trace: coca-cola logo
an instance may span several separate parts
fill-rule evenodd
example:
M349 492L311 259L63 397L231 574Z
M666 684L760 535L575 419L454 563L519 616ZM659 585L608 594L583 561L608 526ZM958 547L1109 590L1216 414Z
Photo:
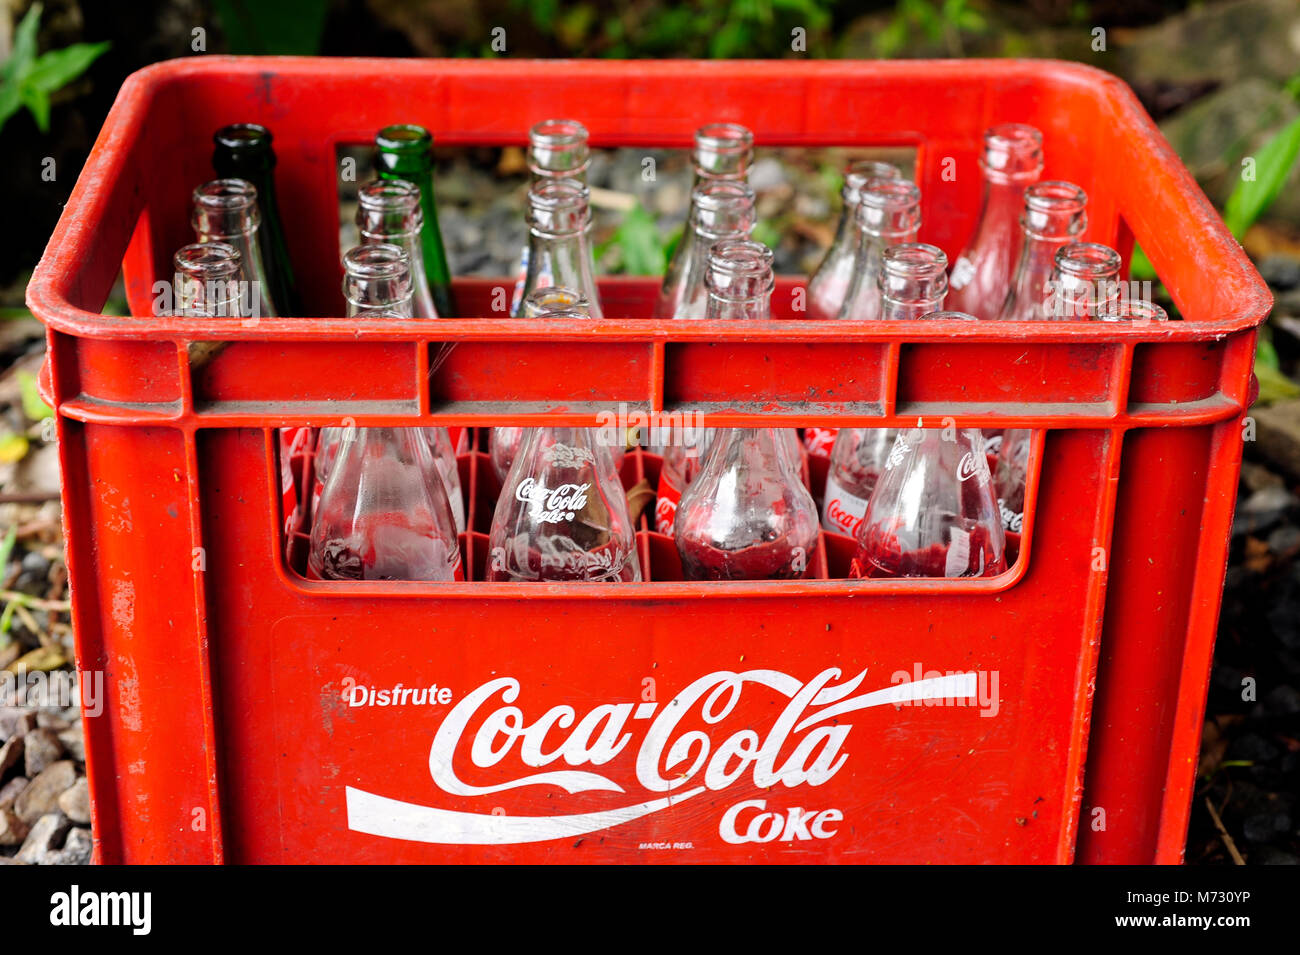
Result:
M988 478L988 466L987 459L982 451L968 451L963 456L958 465L958 480L963 482L973 477L978 478L981 483Z
M529 505L529 512L532 519L545 523L558 523L572 520L586 505L590 483L579 484L564 484L550 490L530 476L517 486L515 494L516 499Z
M823 786L842 770L850 755L845 746L854 727L846 717L861 710L925 700L968 700L977 696L976 673L952 673L861 692L866 670L841 683L839 668L827 668L806 682L778 670L714 671L694 680L662 708L658 702L613 702L596 705L583 714L567 703L529 714L520 681L512 677L492 678L467 694L449 711L436 731L427 758L430 777L438 790L456 797L481 797L539 786L537 805L551 807L560 802L547 798L553 793L609 793L610 808L567 815L556 811L512 816L485 800L483 812L454 811L397 800L350 786L346 788L348 827L354 831L427 843L476 845L538 842L596 832L653 814L708 792L721 792L744 781L747 788ZM748 687L761 687L788 700L765 727L736 714ZM766 841L776 838L776 819L737 819L739 811L728 815L721 830L725 841ZM817 818L791 808L779 830L798 833ZM820 816L823 823L836 821L832 814Z
M845 510L840 499L836 498L827 501L827 517L850 536L854 536L863 519L863 515L856 515Z
M997 502L1000 512L1003 525L1005 529L1017 533L1021 533L1023 522L1023 512L1015 511L1008 507L1003 498L998 498Z

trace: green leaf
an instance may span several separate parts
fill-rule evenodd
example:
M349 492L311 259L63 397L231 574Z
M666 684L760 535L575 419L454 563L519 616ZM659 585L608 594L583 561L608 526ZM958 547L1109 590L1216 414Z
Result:
M621 253L623 273L633 275L662 275L666 264L663 244L659 236L658 229L653 217L642 206L638 205L630 210L621 223L616 234Z
M1300 153L1300 116L1290 122L1256 152L1253 180L1241 180L1234 189L1225 206L1224 219L1233 235L1239 238L1269 207L1280 192Z
M6 572L10 556L16 541L17 529L17 525L13 524L9 529L0 545L0 572Z
M21 91L19 84L6 81L0 81L0 129L4 126L5 122L22 107L23 103Z
M29 442L26 436L21 434L4 434L0 439L0 463L15 463L22 460L29 450Z
M37 51L37 37L43 6L40 2L33 4L16 29L11 57L3 66L3 81L19 80L24 76L35 59Z
M17 375L21 396L21 400L24 412L30 420L37 421L54 417L54 410L44 402L39 393L37 377L29 372L18 370Z
M50 105L48 94L44 91L24 83L21 89L22 102L28 109L36 123L41 133L48 133Z
M25 80L25 84L36 88L48 94L57 91L80 76L100 56L110 48L110 43L103 42L94 44L78 43L62 49L48 51L35 62Z
M1158 277L1153 265L1141 247L1135 244L1132 251L1130 262L1130 279L1138 281L1156 281Z

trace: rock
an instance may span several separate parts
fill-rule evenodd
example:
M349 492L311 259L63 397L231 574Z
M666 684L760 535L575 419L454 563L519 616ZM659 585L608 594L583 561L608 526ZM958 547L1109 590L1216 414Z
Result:
M40 816L31 827L29 834L15 858L31 864L44 864L52 853L56 851L71 825L68 819L59 812L51 812Z
M11 808L17 797L31 782L25 777L19 776L12 779L7 783L0 787L0 809Z
M1300 713L1300 690L1288 684L1283 684L1275 687L1266 694L1263 701L1263 709L1267 714L1277 716L1287 716Z
M8 846L21 845L28 835L30 827L9 808L0 808L0 846Z
M24 736L25 750L25 773L28 778L35 778L47 767L61 758L64 754L64 748L55 731L49 728L37 728Z
M1300 398L1277 402L1267 407L1251 408L1250 413L1256 424L1256 438L1254 451L1292 478L1300 481Z
M19 794L14 803L14 810L20 818L29 823L34 822L42 816L54 810L60 795L74 784L76 780L75 766L71 760L63 760L52 764L32 780L29 785Z
M1285 483L1282 477L1265 466L1249 460L1243 460L1241 468L1241 482L1244 487L1251 492L1258 491L1265 487L1283 487Z
M31 708L16 706L0 707L0 740L6 740L18 736L22 736L37 726L37 715Z
M42 712L38 714L37 721L38 727L48 728L60 732L68 729L71 724L62 715Z
M73 786L59 796L58 805L61 811L65 814L75 823L83 825L89 825L91 820L88 781L86 777L80 777Z
M28 863L22 862L12 857L0 856L0 865L28 865Z
M779 160L771 157L765 157L752 164L750 169L749 182L756 193L772 189L785 184L787 178L784 168Z
M1228 751L1228 758L1235 760L1243 760L1258 763L1266 763L1278 757L1280 750L1277 746L1257 733L1244 733L1233 741Z
M24 736L15 736L0 746L0 779L4 778L11 768L21 763L24 753Z
M84 740L82 724L79 720L68 729L58 734L59 740L64 746L68 755L78 762L84 764L85 758Z
M1268 546L1273 553L1283 557L1291 557L1300 551L1300 527L1292 524L1284 524L1271 532L1267 540Z
M1268 486L1256 491L1239 503L1233 522L1232 533L1234 537L1246 534L1257 534L1267 531L1283 519L1286 513L1300 501L1283 487L1277 486Z
M1288 255L1278 254L1271 254L1262 259L1257 266L1261 275L1271 287L1280 291L1287 291L1300 286L1300 261Z
M93 838L89 829L73 828L68 833L63 848L47 855L47 863L55 865L86 865L90 864L93 849Z

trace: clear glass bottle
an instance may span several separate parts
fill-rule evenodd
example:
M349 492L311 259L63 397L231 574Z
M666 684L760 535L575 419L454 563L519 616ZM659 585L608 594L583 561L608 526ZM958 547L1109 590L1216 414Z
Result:
M1052 320L1098 320L1101 315L1113 313L1120 301L1119 273L1123 262L1116 251L1102 244L1073 242L1061 247L1055 255L1053 273L1048 284L1050 303L1047 307L1047 317Z
M535 124L529 131L528 164L532 183L557 179L574 179L586 185L586 174L590 165L589 134L585 126L576 120L562 119L548 119ZM527 242L522 249L511 304L510 315L519 315L528 270L529 248ZM592 273L595 274L593 249Z
M804 576L817 543L818 523L815 503L781 448L776 428L738 428L719 431L699 473L683 494L675 518L674 538L686 580L739 580L792 579Z
M624 491L608 446L598 440L596 428L539 427L527 429L519 452L508 473L496 507L489 537L488 580L529 582L538 581L633 582L642 580L633 527Z
M982 205L972 237L954 264L951 279L951 308L991 319L997 316L1010 287L1020 233L1019 224L1025 187L1038 181L1043 169L1042 134L1035 128L1021 124L999 124L985 131L980 166L984 180Z
M773 252L762 243L748 239L728 239L715 243L710 249L705 277L705 285L708 297L706 315L707 320L752 321L767 321L770 317L770 301L774 285Z
M1097 315L1097 319L1110 322L1125 321L1141 324L1169 321L1169 316L1165 309L1158 305L1149 301L1121 296L1120 300Z
M1005 538L981 437L976 429L937 428L929 429L910 428L899 432L857 532L857 547L852 566L853 577L931 577L948 578L994 576L1006 571Z
M854 537L866 511L867 506L898 433L895 428L843 428L838 430L830 457L821 516L821 526L829 532Z
M274 317L281 314L271 295L271 288L260 252L258 233L260 218L255 187L247 181L238 179L212 180L196 188L192 195L193 202L192 223L198 244L216 242L233 246L239 254L241 266L241 314L251 318Z
M413 183L398 179L380 179L365 185L359 190L356 220L362 244L387 243L400 247L406 254L410 266L412 318L439 318L425 272L421 241L422 215L419 190Z
M881 320L911 320L923 318L944 308L948 287L946 255L938 247L922 243L910 243L888 247L883 253L879 282L881 301Z
M743 182L724 180L705 180L693 191L688 224L666 273L652 315L658 319L702 319L706 316L708 298L704 283L710 249L718 242L729 239L748 239L756 222L753 190Z
M1043 320L1047 318L1044 307L1050 300L1050 281L1057 251L1082 233L1087 225L1086 194L1079 186L1063 181L1048 181L1033 185L1025 190L1021 222L1023 235L1018 263L1010 289L997 317L1004 321L1022 321Z
M260 251L271 289L271 298L283 315L300 316L304 314L290 257L283 222L279 212L274 173L276 159L272 144L273 136L267 128L256 124L240 123L222 127L214 133L213 167L219 178L249 181L256 190L261 222L258 234Z
M746 181L753 158L753 132L740 124L721 122L706 124L698 128L694 135L694 146L692 155L695 188L706 181L715 180Z
M178 250L173 257L174 273L174 311L176 315L186 317L241 317L241 264L239 251L233 245L217 242L189 244Z
M436 314L445 318L456 316L450 273L439 225L433 179L432 135L423 127L407 124L386 126L377 133L375 163L378 176L382 179L404 180L414 184L419 190L421 210L421 249L424 273L427 278Z
M860 232L856 214L859 202L859 191L871 179L894 179L902 177L899 169L890 163L867 160L858 160L849 163L844 176L844 183L841 191L842 211L834 238L825 256L808 281L807 290L807 318L813 320L828 320L836 318L848 294L860 241Z
M540 180L531 187L528 195L530 232L528 269L523 295L524 300L537 289L558 286L574 289L588 302L590 318L603 318L594 275L589 235L591 222L588 188L576 179L559 179L550 181Z
M1005 429L998 452L993 478L995 495L1003 528L1009 532L1020 533L1022 528L1028 462L1033 436L1031 429Z
M856 214L858 238L852 275L847 292L836 317L841 320L872 321L881 318L880 276L885 250L896 245L914 243L921 224L920 189L909 180L876 178L868 181L862 188Z

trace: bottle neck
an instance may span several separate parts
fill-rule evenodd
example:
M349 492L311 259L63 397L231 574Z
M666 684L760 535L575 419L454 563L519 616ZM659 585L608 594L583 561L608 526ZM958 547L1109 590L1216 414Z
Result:
M456 313L451 287L451 278L438 220L433 179L432 137L420 127L398 126L382 129L377 137L376 169L379 178L386 180L400 179L414 184L419 190L419 200L422 217L420 228L423 268L433 301L436 314L442 317L454 317Z

